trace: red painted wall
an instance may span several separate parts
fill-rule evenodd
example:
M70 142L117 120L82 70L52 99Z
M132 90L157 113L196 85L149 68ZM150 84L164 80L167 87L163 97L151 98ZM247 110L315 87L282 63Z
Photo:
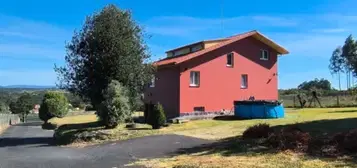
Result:
M240 100L247 99L251 96L253 96L257 99L267 99L276 100L278 99L277 78L277 52L270 47L252 37L247 38L236 42L208 53L197 58L195 58L180 65L180 93L179 100L180 104L179 109L180 113L188 112L192 112L194 107L203 106L207 112L218 111L223 109L228 110L232 110L234 100ZM190 77L190 71L200 71L200 87L189 87ZM227 59L226 55L231 52L234 52L234 66L231 68L226 66ZM248 89L241 89L241 74L248 74ZM260 60L261 53L261 49L269 50L270 56L269 61ZM172 81L165 79L168 83L173 84ZM169 97L165 96L159 99L165 99ZM168 93L161 93L165 95Z
M149 87L145 89L144 98L144 103L150 103L157 104L155 103L159 102L162 104L168 118L170 118L175 117L179 115L179 77L180 73L178 67L169 67L165 68L162 68L158 69L156 74L155 75L156 79L154 88Z

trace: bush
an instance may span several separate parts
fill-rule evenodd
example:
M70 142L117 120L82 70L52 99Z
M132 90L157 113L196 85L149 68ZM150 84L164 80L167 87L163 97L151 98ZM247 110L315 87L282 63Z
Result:
M267 138L273 131L273 129L267 124L259 124L250 127L243 132L243 138L248 139L265 138Z
M268 145L269 145L280 150L286 150L288 149L296 151L303 152L307 151L311 138L310 134L306 132L304 132L297 127L295 126L289 126L291 127L283 128L278 132L270 134L267 140Z
M52 91L48 91L50 92L46 92L42 101L42 103L39 110L39 118L45 122L46 124L48 120L54 117L62 118L63 117L68 113L69 109L68 101L64 94L62 92Z
M100 104L97 114L100 119L104 125L108 128L114 128L120 123L124 123L125 121L126 120L131 118L131 114L132 114L130 106L126 88L123 87L119 82L114 80L109 84L107 88L103 93L104 97L104 101Z
M149 114L149 123L152 127L154 129L158 129L165 125L166 121L166 118L164 110L161 104L159 103L157 104L156 104L151 114Z

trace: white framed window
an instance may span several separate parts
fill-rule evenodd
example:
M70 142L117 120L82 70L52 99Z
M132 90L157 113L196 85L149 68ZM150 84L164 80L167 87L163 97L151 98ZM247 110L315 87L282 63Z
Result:
M200 85L200 72L198 71L191 71L190 74L190 86L194 86L196 87Z
M269 60L269 52L267 50L263 50L262 48L261 52L261 56L260 59L263 60Z
M152 76L151 81L149 86L152 88L155 87L155 83L156 77L154 76Z
M246 74L242 74L241 77L241 87L242 89L246 89L248 86L248 75Z
M233 67L234 61L234 54L232 53L228 53L227 56L227 67Z

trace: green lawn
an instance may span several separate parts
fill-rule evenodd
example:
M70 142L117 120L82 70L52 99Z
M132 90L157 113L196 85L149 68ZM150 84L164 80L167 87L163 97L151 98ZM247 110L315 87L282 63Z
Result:
M202 120L192 121L182 124L175 124L159 130L152 130L149 125L139 124L139 128L133 130L127 129L122 125L115 129L109 130L104 130L111 135L105 138L91 139L87 141L91 142L100 143L105 141L120 140L156 134L165 134L172 133L206 139L218 140L218 142L208 147L197 148L185 151L172 158L163 158L148 160L144 160L134 163L140 165L153 165L150 167L172 167L180 165L184 166L201 167L207 167L206 165L213 167L339 167L357 167L356 165L343 158L315 158L291 152L277 153L247 150L248 142L241 141L239 137L247 127L260 123L266 123L276 128L292 124L297 124L305 131L309 132L313 135L338 132L353 128L357 128L357 108L313 108L309 109L302 109L298 110L292 109L286 109L286 117L281 119L234 120L230 118L224 118L213 120ZM85 115L81 116L72 116L59 119L55 119L51 122L59 123L60 125L67 124L66 126L55 131L67 136L72 136L85 131L100 131L104 128L96 124L96 117L93 115Z

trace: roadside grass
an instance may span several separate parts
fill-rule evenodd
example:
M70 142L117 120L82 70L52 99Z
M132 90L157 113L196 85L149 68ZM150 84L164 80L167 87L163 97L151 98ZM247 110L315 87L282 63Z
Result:
M332 134L350 129L357 128L357 108L314 108L310 109L286 109L286 117L282 119L231 120L226 118L225 120L208 120L194 121L178 126L185 126L185 128L172 128L176 129L175 133L183 135L201 138L218 140L215 143L182 150L172 153L171 158L143 159L129 165L137 165L149 167L173 167L182 168L187 167L192 168L201 167L205 168L220 167L265 167L269 168L278 167L289 167L296 168L304 167L308 168L319 167L357 167L355 156L349 156L330 158L318 157L286 151L280 152L273 149L262 146L253 140L243 140L241 137L242 132L248 127L260 123L265 123L269 124L275 129L290 125L296 125L303 130L308 132L313 136L317 136L327 134Z
M56 124L58 126L60 126L66 124L78 124L85 123L96 122L98 120L95 114L91 113L91 114L78 115L68 116L61 118L53 118L48 121L49 123Z
M73 116L69 116L62 118L54 118L48 121L60 127L56 131L57 135L65 135L70 137L83 132L100 131L101 133L106 135L97 139L87 139L84 141L99 143L106 141L122 140L156 134L167 134L171 133L205 139L218 140L241 135L244 130L250 126L260 123L266 123L272 126L287 125L287 124L302 123L310 121L314 121L334 119L353 118L357 118L357 108L311 108L309 109L286 109L286 117L281 119L262 119L242 120L238 120L228 117L219 118L211 120L198 120L180 124L174 124L168 127L165 127L159 130L152 130L150 125L144 124L137 124L137 128L133 129L125 128L125 125L120 125L114 129L106 130L97 123L97 119L95 114L90 114ZM304 127L309 127L310 131L319 132L330 131L340 131L343 129L357 128L357 122L349 123L351 122L340 122L337 127L334 123L328 123L314 124L313 128L306 126ZM140 112L133 114L136 116L140 115ZM72 143L72 141L67 141L67 143Z
M61 125L56 131L57 137L64 138L62 144L69 144L81 147L89 144L93 144L111 141L122 140L150 135L161 134L176 134L213 140L217 140L214 143L187 149L183 149L172 153L169 158L145 159L129 164L150 167L174 167L178 168L215 167L265 167L269 168L278 167L290 167L294 168L303 167L307 168L318 167L357 167L354 157L348 156L336 158L329 158L319 157L296 153L287 151L281 152L262 146L258 142L243 140L241 136L244 130L250 126L260 123L266 123L270 125L275 129L290 125L297 124L300 128L314 136L325 134L332 134L338 132L345 131L353 128L357 128L357 108L312 108L308 109L286 109L286 114L285 118L279 119L267 119L237 120L231 117L218 117L212 120L202 120L192 121L181 124L176 124L157 130L152 130L150 125L142 124L137 124L136 129L131 129L125 128L125 125L121 125L114 129L106 130L98 124L95 115L86 115L72 116L53 120ZM83 138L83 136L92 132L99 133L100 136L95 136L91 138Z
M136 162L125 165L127 166L139 166L157 168L229 168L296 168L333 168L338 167L351 168L357 165L342 158L337 159L319 158L315 158L306 156L296 153L288 151L278 153L256 154L247 154L227 156L223 156L219 154L202 155L198 153L196 154L188 155L184 154L173 157L168 158L146 159L142 159Z

